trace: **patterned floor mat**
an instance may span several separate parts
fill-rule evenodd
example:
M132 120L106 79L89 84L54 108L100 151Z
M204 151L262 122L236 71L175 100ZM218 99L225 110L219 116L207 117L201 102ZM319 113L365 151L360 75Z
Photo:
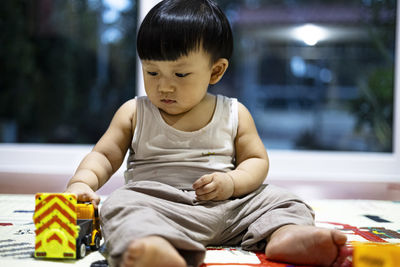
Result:
M309 202L316 212L317 225L321 227L339 229L348 235L349 245L355 242L374 242L400 244L400 202L365 200L314 200ZM0 195L0 266L8 267L21 266L56 266L60 265L89 266L95 262L101 262L105 258L98 252L92 252L83 259L79 260L60 261L56 260L37 260L33 258L35 233L35 229L32 219L34 208L34 195ZM209 248L207 252L204 267L217 266L248 266L281 267L289 265L267 261L263 253L254 253L231 247L229 248Z

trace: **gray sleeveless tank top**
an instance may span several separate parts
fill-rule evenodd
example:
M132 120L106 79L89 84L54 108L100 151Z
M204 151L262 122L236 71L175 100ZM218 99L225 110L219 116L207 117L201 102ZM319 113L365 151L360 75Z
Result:
M125 173L125 182L146 180L165 183L180 189L191 190L194 182L203 175L218 171L225 172L234 169L234 160L235 156L234 141L237 133L238 121L238 107L236 99L217 95L216 107L212 119L205 127L193 132L180 131L167 124L163 119L157 107L153 105L147 97L137 97L137 121L127 162L127 169Z

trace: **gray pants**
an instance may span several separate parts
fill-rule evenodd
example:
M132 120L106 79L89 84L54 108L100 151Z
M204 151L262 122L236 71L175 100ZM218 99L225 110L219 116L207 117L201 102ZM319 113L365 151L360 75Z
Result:
M297 197L282 189L272 185L263 185L255 191L243 197L222 201L197 201L194 191L188 191L180 190L162 183L150 181L141 181L130 183L112 193L106 200L102 206L100 214L107 252L110 266L118 266L122 254L130 242L136 239L151 235L161 236L170 242L181 254L186 260L189 266L197 266L201 264L205 255L205 245L223 245L234 246L241 245L244 250L261 250L265 248L269 236L277 229L285 224L314 225L314 214L311 208Z

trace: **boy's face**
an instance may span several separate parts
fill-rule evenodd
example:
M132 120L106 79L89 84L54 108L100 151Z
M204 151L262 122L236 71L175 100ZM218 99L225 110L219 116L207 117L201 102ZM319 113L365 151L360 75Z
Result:
M161 110L171 115L177 115L188 111L200 103L205 96L209 85L210 84L214 66L210 65L210 56L202 50L192 52L187 56L183 56L174 61L166 61L144 60L142 62L143 73L145 90L150 101Z

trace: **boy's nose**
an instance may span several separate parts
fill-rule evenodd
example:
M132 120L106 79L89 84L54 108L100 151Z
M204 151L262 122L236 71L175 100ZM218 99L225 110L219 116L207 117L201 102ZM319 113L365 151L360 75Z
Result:
M168 80L162 79L159 83L158 88L159 92L164 93L170 93L175 91L175 89L174 85L167 81Z

